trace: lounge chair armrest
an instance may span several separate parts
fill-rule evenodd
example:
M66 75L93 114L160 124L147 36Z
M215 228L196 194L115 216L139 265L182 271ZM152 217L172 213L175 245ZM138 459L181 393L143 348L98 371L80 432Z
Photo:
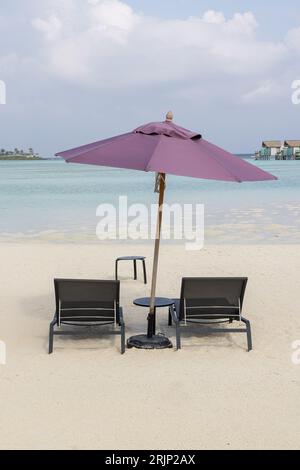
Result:
M179 299L174 299L174 304L170 306L170 310L173 321L178 324L179 322L179 307L180 303Z
M180 310L180 299L174 299L174 307L178 318L179 320Z
M50 324L51 326L55 326L57 323L57 316L56 312L55 312L52 320Z

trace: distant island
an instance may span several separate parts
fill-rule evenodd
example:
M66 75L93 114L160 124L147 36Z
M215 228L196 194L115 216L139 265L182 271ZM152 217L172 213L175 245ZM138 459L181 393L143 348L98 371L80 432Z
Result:
M0 160L10 160L8 161L15 160L40 160L42 159L39 154L39 153L34 152L33 148L29 148L27 152L22 149L15 148L13 151L10 151L3 149L0 150Z

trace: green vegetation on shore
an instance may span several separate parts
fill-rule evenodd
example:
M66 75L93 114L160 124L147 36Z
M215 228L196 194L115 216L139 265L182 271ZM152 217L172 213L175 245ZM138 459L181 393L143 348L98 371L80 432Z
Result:
M4 160L8 161L13 160L40 160L41 158L39 154L34 152L33 148L29 148L27 152L22 149L15 148L14 151L8 151L2 148L1 150L0 148L0 160Z

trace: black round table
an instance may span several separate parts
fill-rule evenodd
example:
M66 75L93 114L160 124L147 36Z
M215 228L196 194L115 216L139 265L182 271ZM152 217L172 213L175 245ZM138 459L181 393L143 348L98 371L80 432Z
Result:
M173 305L174 305L174 300L169 298L161 297L157 297L155 298L154 321L154 335L156 331L156 308L169 307ZM149 297L145 297L143 298L139 298L134 300L133 303L134 305L143 307L148 308L150 308L150 302L151 298Z

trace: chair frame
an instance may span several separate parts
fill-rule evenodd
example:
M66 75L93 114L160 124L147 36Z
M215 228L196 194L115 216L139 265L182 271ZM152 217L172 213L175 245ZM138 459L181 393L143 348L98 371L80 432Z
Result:
M74 331L55 330L56 325L59 329L63 325L84 327L97 326L102 326L112 324L120 326L121 344L121 354L125 354L125 324L123 314L123 308L119 305L120 281L108 281L111 282L116 282L118 286L117 289L117 299L115 302L115 317L113 321L101 321L100 319L76 322L76 318L73 320L69 320L65 321L60 319L60 302L58 289L58 285L60 281L73 281L80 282L78 281L89 282L99 282L99 284L107 281L98 280L78 279L54 279L56 307L53 320L50 324L49 331L49 347L48 351L51 355L53 352L54 336L74 335Z
M181 333L182 321L186 325L190 323L196 324L201 326L201 333L209 334L214 333L247 333L247 339L248 351L251 351L253 347L250 321L242 316L242 310L244 295L248 279L249 278L226 278L198 278L199 280L204 279L212 280L216 279L226 280L231 279L236 280L238 279L243 281L243 285L240 298L239 307L239 318L240 322L244 323L246 327L244 328L223 328L203 327L203 325L211 325L215 324L228 323L232 324L237 319L229 317L227 320L224 315L224 319L211 319L212 321L207 320L204 322L200 320L193 321L185 317L185 320L180 320L180 304L183 300L184 302L183 293L184 282L190 278L182 278L181 295L180 299L174 299L174 305L170 306L169 311L169 325L172 325L172 321L174 321L176 332L176 344L177 350L181 348ZM209 316L207 313L205 316Z

